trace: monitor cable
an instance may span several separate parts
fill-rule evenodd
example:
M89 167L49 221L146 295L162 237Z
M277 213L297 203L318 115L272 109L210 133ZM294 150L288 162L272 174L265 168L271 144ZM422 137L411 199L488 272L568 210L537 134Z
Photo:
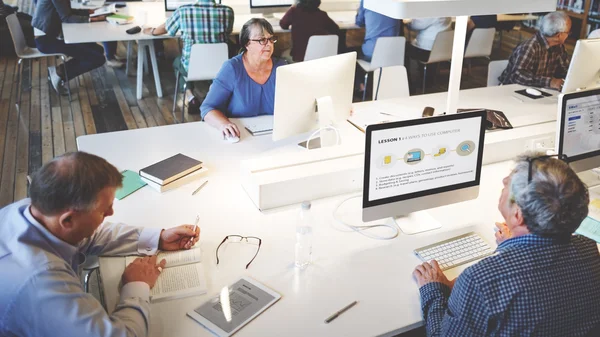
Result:
M316 135L321 133L322 131L327 130L331 130L335 132L336 134L336 142L335 146L336 146L340 145L340 141L341 139L339 131L337 128L331 125L327 125L327 126L322 127L317 130L311 134L307 141L306 146L307 149L310 149L310 141L314 139ZM323 147L322 145L320 146ZM322 140L321 143L322 144Z
M372 239L379 240L390 240L396 238L400 232L398 227L395 223L393 224L381 223L370 225L352 225L345 222L338 217L337 213L340 207L344 204L350 200L362 197L362 193L357 195L354 195L347 198L338 203L336 207L334 208L333 213L334 220L339 224L350 229L350 231L353 231ZM387 236L381 236L373 234L368 231L377 228L388 228L391 230L391 234Z

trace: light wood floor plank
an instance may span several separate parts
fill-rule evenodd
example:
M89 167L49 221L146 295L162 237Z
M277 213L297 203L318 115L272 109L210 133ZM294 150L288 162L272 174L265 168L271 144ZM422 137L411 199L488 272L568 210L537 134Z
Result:
M30 98L31 92L29 88L31 81L29 74L31 63L26 60L26 67L24 64L23 73L27 73L27 76L22 76L20 85L22 90L19 108L16 153L16 161L13 198L15 200L19 200L27 197L27 182L29 155L30 118L31 100Z
M49 58L40 59L40 90L41 102L40 100L41 108L41 126L42 158L42 164L43 164L51 160L54 156L52 120L52 111L50 95L55 95L54 89L52 88L47 79L48 74L47 71L48 62Z

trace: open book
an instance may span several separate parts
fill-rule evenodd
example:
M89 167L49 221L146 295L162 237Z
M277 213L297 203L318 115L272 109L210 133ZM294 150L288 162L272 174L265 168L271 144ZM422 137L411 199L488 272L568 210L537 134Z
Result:
M152 303L197 295L201 295L207 293L207 288L204 270L201 261L201 251L198 247L189 250L169 252L160 252L157 257L157 261L166 260L166 266L163 270L156 283L150 292L150 300ZM140 256L129 256L125 258L127 266Z
M104 15L110 15L116 13L117 13L116 4L113 3L113 4L106 5L95 10L93 13L88 16L93 17Z

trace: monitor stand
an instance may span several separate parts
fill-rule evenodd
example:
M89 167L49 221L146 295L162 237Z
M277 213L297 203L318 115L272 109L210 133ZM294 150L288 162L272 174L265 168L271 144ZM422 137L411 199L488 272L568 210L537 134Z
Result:
M407 215L403 216L394 217L394 220L402 232L407 235L411 235L433 230L437 229L442 227L441 223L434 219L430 214L425 211L417 211L419 212L414 212Z
M337 146L337 136L336 131L331 128L334 128L335 112L331 96L325 96L317 99L316 100L315 108L318 119L318 124L320 129L319 133L319 137L312 138L310 142L310 146L309 150L313 149L333 146ZM298 145L307 149L307 140L298 144Z

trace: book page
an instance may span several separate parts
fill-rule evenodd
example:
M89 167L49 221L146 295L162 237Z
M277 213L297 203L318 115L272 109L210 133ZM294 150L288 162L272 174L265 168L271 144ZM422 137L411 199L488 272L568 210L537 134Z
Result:
M191 264L170 268L164 269L150 293L152 302L163 299L170 299L179 298L185 296L197 295L206 293L206 281L202 264L199 263L195 264Z
M188 250L176 251L172 251L168 252L162 251L157 255L157 262L159 262L163 259L167 260L165 269L167 268L194 263L198 263L201 262L201 250L199 247ZM144 256L126 256L126 267L130 264L136 259Z

